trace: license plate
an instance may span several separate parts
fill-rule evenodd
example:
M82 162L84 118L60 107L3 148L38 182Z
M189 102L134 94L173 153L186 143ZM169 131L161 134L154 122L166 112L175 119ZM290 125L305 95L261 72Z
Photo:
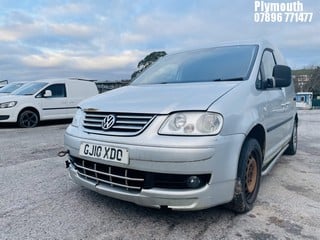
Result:
M119 148L108 146L95 144L87 143L82 143L80 146L79 154L82 156L92 157L93 158L105 160L125 164L129 164L129 154L127 149Z

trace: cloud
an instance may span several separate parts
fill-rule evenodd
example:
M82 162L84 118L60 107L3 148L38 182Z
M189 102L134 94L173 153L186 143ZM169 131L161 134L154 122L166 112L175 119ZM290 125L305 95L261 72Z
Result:
M7 24L5 25L25 24L32 24L34 20L32 16L29 14L23 11L19 10L13 10L9 12L5 15L5 21L3 21Z
M142 43L147 40L147 36L143 34L138 34L127 32L123 32L125 33L121 33L120 36L121 42L124 44L141 43Z
M125 67L136 65L136 63L141 59L137 58L142 54L138 51L125 51L121 53L116 55L103 56L85 57L76 57L72 60L74 60L75 68L85 70L103 70L120 69L127 68Z
M139 51L123 51L122 53L115 55L108 55L80 56L76 53L70 52L56 52L48 50L40 54L35 54L22 57L22 62L27 66L41 68L67 67L69 67L75 70L104 70L119 69L135 65L139 61L139 57L143 54Z
M18 32L10 30L11 29L0 28L0 41L4 41L7 42L11 41L15 41L22 35L18 33Z
M287 58L289 63L296 67L312 64L320 64L318 50L320 46L320 36L317 31L320 27L319 2L304 0L305 10L314 11L314 18L312 23L271 24L254 23L253 18L253 1L235 0L231 2L206 0L200 1L189 0L179 1L164 0L160 1L149 1L139 0L135 1L123 0L98 1L92 2L80 0L72 1L54 0L56 1L35 1L29 4L6 1L0 10L0 76L14 79L29 78L33 80L33 76L44 77L48 75L74 75L82 74L86 76L119 79L128 78L135 69L138 62L145 56L153 51L163 50L169 53L190 49L208 47L218 42L251 39L267 39L279 46Z
M41 24L33 23L29 23L25 24L14 24L1 27L0 28L0 41L6 42L10 42L22 40L24 39L35 35L42 31L42 26Z
M48 4L48 6L39 8L40 14L50 18L51 17L55 17L68 16L77 15L90 11L92 8L92 6L88 4L82 3L70 3L58 5L54 3L52 4Z
M55 67L62 66L66 63L68 62L68 57L65 55L61 53L53 52L47 52L40 55L33 54L31 55L23 56L21 60L26 66L42 68Z
M91 36L91 35L93 32L93 30L91 26L87 26L80 24L71 23L67 24L48 24L48 30L52 35L71 36L75 37L86 36Z

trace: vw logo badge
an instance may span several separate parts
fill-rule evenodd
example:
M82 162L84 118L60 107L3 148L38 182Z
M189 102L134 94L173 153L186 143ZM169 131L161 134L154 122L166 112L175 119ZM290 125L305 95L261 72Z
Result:
M102 129L104 130L108 130L114 125L116 121L116 117L113 115L107 115L103 120L102 125Z

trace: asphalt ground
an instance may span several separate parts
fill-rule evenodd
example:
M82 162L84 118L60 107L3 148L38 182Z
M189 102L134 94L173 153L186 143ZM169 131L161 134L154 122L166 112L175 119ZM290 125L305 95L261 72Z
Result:
M0 239L257 239L261 240L286 239L320 239L320 109L310 111L299 111L299 127L298 131L299 142L298 151L295 156L283 156L268 175L262 178L260 190L254 209L248 213L240 215L232 212L222 207L217 207L195 212L178 212L145 208L129 203L103 196L74 184L70 179L64 163L66 159L57 157L57 153L63 149L63 135L68 123L64 122L50 122L33 129L20 129L13 125L0 125Z

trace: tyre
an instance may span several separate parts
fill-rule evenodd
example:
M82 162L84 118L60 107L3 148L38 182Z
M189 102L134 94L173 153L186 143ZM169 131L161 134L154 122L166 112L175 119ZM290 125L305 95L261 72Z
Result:
M24 110L19 114L18 121L18 125L23 128L32 128L37 126L39 122L39 118L37 113L31 110Z
M291 139L289 143L289 145L285 152L285 154L290 155L295 155L297 150L298 138L298 125L296 119L293 126L293 127Z
M262 155L261 148L257 140L252 138L248 138L250 139L246 139L241 150L238 166L237 178L236 182L234 195L233 200L226 206L230 209L234 211L239 213L243 213L247 212L251 210L256 199L259 190L261 175Z

